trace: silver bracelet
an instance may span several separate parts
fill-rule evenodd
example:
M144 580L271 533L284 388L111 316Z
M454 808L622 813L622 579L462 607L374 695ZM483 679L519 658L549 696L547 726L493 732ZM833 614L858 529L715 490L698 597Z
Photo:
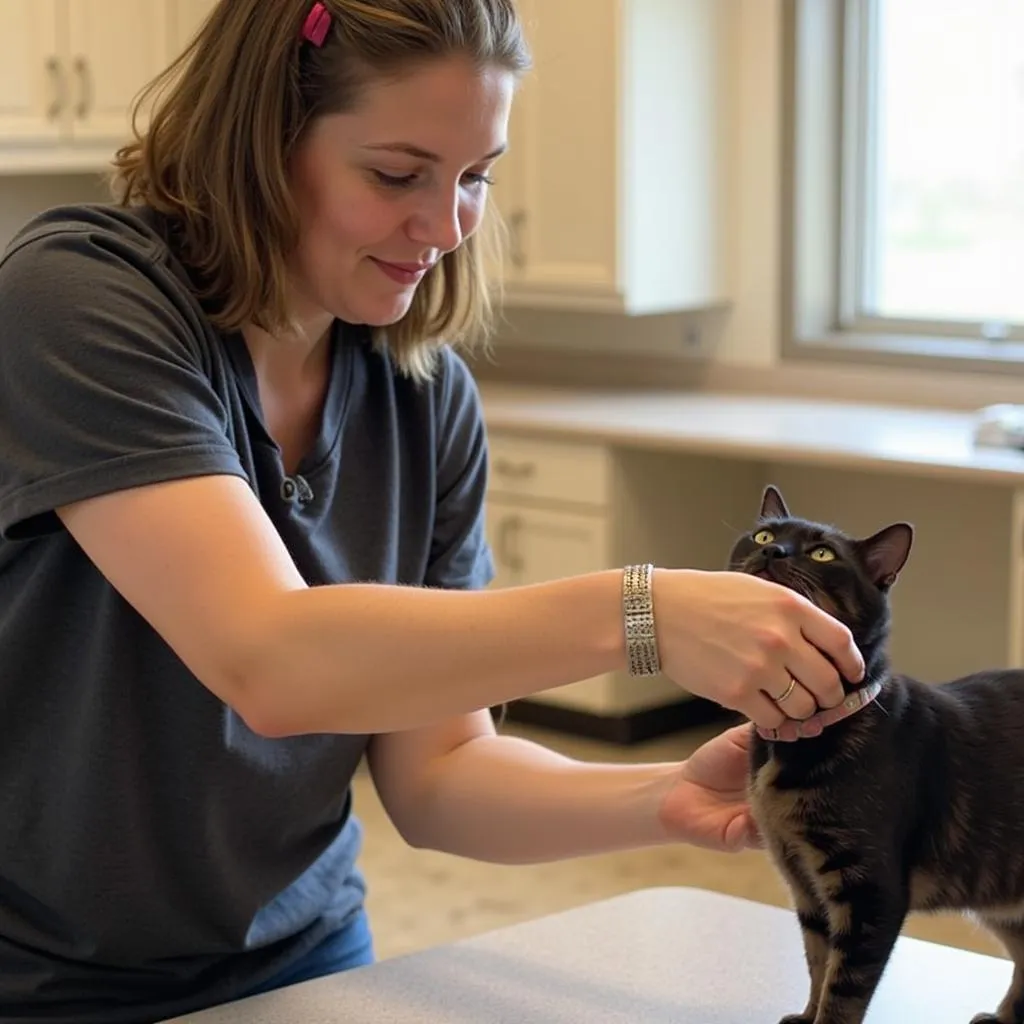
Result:
M654 566L650 564L625 566L622 587L624 624L628 658L628 670L630 675L643 677L657 675L660 670L653 602L652 583Z

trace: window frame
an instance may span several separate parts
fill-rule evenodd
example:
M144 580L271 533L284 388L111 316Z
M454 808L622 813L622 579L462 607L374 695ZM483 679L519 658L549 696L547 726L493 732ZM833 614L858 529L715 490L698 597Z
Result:
M867 73L872 51L866 42L877 25L878 0L784 0L782 126L782 356L794 360L832 360L1024 373L1024 325L1010 325L1006 333L992 333L989 323L933 321L867 316L857 309L865 262L863 225L874 201L863 172L868 163L860 156L871 143L870 109L876 77Z

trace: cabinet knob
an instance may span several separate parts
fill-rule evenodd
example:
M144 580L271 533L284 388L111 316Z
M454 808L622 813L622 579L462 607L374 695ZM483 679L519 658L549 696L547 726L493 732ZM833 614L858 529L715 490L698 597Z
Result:
M514 463L500 457L494 464L495 472L499 475L506 478L523 480L531 478L535 475L536 469L536 464L531 462L526 462Z
M502 519L498 528L495 546L498 560L513 572L520 572L524 564L522 557L515 548L515 539L522 528L523 522L519 515L509 515Z
M79 55L75 58L73 67L80 84L80 97L76 109L75 114L78 119L84 119L88 114L92 104L92 84L88 64L84 56Z
M523 236L526 224L526 210L519 209L513 212L509 218L510 240L510 258L513 265L518 268L524 268L527 262Z
M56 56L50 56L46 62L46 68L50 81L53 98L47 109L47 116L49 120L57 120L65 104L65 83L60 62Z

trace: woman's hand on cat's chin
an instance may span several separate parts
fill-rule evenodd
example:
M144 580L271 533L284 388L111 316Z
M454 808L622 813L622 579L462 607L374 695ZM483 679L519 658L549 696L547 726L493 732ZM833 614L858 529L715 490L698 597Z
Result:
M654 604L662 668L666 676L688 691L735 710L762 728L779 728L787 718L806 719L818 709L837 706L845 697L841 676L856 683L864 676L863 658L848 627L794 591L779 584L744 573L658 569L653 576Z
M751 726L740 725L721 733L699 747L681 766L676 780L663 799L661 806L661 819L666 830L680 840L702 847L731 852L761 846L762 842L751 812L747 797Z

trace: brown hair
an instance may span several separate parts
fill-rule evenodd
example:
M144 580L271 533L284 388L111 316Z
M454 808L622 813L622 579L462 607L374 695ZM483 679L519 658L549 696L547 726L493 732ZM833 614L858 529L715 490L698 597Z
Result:
M271 331L288 329L285 262L298 241L298 218L288 186L287 169L294 150L315 117L352 109L368 82L435 59L461 55L481 67L500 67L520 76L531 62L513 0L324 0L332 22L322 48L303 40L302 29L313 0L220 0L184 52L138 96L133 113L133 139L117 152L112 183L123 205L148 205L170 219L180 259L188 266L200 298L217 328L234 331L251 321ZM497 256L497 215L492 209L479 231L427 273L402 321L375 332L377 345L385 344L401 370L419 379L428 376L441 340L463 344L488 334L492 301L486 271L487 256ZM141 110L150 109L146 131L137 129Z

